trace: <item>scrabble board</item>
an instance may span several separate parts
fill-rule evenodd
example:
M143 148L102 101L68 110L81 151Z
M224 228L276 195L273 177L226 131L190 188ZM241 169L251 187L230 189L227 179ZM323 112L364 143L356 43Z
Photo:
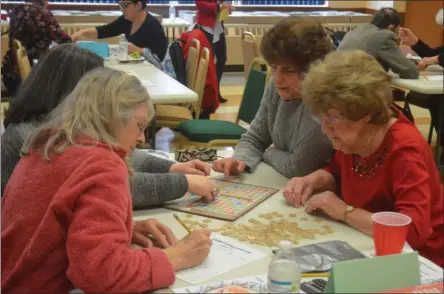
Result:
M216 199L210 202L207 202L198 195L187 193L184 197L167 203L165 207L170 209L197 215L224 220L233 221L237 219L277 192L279 190L264 187L249 185L226 181L214 180L220 191Z

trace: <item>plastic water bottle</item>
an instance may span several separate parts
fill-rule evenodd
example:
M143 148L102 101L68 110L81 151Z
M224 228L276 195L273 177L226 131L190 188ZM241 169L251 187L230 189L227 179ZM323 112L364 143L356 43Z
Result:
M292 243L288 241L280 241L280 250L277 252L269 265L268 272L268 282L267 286L270 293L298 293L301 276L299 264L296 261L296 259L292 251Z
M128 42L124 34L121 34L119 44L119 60L127 60L128 58Z
M174 4L171 4L169 8L169 18L173 23L175 20L176 14L176 10Z

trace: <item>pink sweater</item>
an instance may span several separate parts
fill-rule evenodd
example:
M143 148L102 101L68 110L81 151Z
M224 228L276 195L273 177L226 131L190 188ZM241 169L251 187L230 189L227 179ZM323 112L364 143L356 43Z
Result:
M38 153L34 153L22 159L16 167L9 181L2 199L1 218L2 223L1 246L1 255L2 291L26 293L68 292L73 289L79 288L86 292L141 292L170 286L175 280L174 269L164 252L159 249L131 249L132 229L132 207L126 166L123 160L125 152L121 150L111 151L108 146L100 143L94 147L71 147L59 156L54 156L50 162L44 161Z

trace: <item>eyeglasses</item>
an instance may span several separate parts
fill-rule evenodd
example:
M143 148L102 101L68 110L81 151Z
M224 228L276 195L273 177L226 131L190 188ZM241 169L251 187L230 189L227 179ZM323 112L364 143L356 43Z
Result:
M339 121L344 119L344 117L343 116L333 117L316 115L312 115L312 119L319 124L325 123L325 124L329 125L337 123Z
M147 127L149 124L149 122L143 121L138 120L137 118L133 117L133 118L136 122L138 128L140 132L144 132Z
M126 9L127 8L129 4L133 4L136 2L132 1L121 1L123 2L119 2L118 6L123 9Z

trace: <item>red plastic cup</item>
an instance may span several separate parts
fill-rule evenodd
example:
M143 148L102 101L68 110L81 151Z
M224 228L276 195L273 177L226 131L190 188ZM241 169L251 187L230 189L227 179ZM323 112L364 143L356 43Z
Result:
M388 255L401 253L405 242L409 226L412 220L411 218L403 214L394 212L380 212L372 215L373 225L373 234L376 256Z

